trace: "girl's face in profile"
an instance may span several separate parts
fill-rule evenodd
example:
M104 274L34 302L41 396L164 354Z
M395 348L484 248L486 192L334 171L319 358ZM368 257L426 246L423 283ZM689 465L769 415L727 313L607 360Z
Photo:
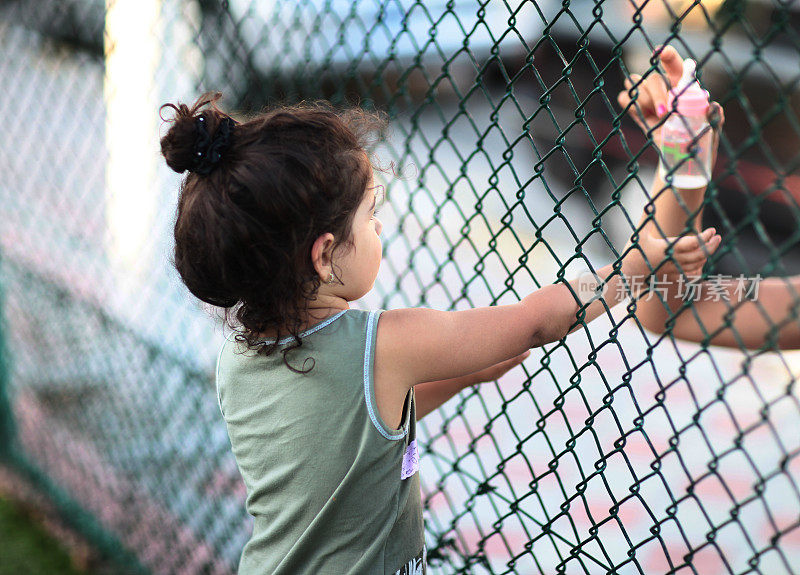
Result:
M375 184L373 175L352 222L351 235L352 244L344 253L334 260L335 264L334 271L344 285L335 284L334 292L348 301L354 301L366 295L372 288L377 277L382 257L382 243L379 236L382 230L382 224L375 214L375 210L383 200L384 186Z

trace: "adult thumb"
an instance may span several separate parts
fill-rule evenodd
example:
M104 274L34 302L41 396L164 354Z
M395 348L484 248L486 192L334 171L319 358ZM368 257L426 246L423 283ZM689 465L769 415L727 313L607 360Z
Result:
M671 86L675 87L679 82L683 72L683 60L677 50L671 46L665 46L661 49L660 58L661 62Z

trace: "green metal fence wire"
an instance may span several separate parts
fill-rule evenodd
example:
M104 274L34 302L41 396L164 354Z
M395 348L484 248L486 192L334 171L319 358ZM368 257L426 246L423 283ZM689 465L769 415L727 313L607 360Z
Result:
M178 181L158 160L158 103L190 99L208 89L223 90L227 109L250 112L272 103L321 98L388 110L393 129L372 151L401 175L386 178L384 259L375 292L358 304L367 307L429 306L449 310L516 302L532 290L618 258L647 204L656 155L652 136L635 128L615 99L629 73L658 74L655 47L669 43L697 61L699 77L727 114L716 170L703 202L703 225L715 225L725 240L705 269L710 274L786 277L787 291L800 270L798 82L800 78L799 6L777 0L436 0L318 0L259 2L251 0L6 0L0 3L0 76L3 80L0 200L0 458L49 494L67 518L131 573L232 573L250 530L242 486L213 394L213 364L223 332L185 292L169 266L170 232ZM660 335L642 329L631 301L535 354L503 380L467 390L419 423L429 567L432 573L780 574L800 572L800 406L795 383L799 357L767 340L762 350L726 349L679 340L671 330L678 315L694 313L688 299ZM770 332L798 319L795 311ZM733 312L723 322L735 331Z

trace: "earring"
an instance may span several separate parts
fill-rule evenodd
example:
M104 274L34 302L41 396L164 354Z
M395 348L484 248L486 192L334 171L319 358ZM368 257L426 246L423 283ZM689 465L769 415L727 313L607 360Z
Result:
M334 276L332 273L326 282L326 284L332 284L334 280Z

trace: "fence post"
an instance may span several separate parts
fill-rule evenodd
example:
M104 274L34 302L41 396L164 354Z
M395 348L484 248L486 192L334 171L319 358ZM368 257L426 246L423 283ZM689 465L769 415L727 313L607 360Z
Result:
M0 253L0 462L7 462L12 457L16 431L14 417L9 398L8 390L10 386L10 359L6 345L5 334L6 327L5 318L5 310L2 274L3 265L1 251Z

